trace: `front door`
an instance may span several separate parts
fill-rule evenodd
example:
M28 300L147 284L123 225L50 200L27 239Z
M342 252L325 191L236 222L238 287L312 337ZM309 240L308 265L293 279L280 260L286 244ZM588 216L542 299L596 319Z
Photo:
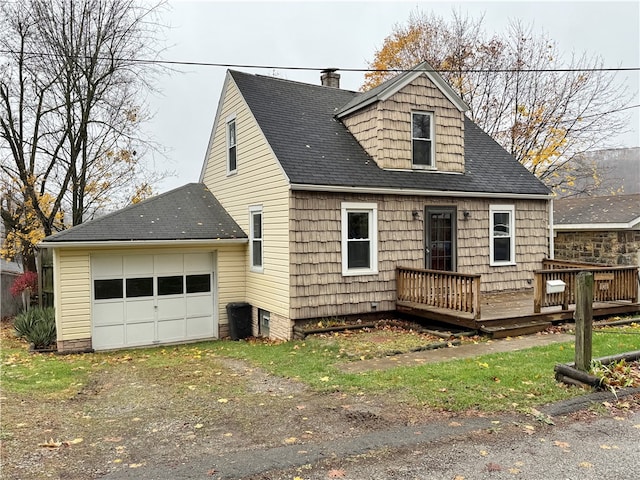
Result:
M425 240L424 244L425 252L425 268L428 269L450 271L456 271L456 209L451 207L431 207L427 206L425 209Z

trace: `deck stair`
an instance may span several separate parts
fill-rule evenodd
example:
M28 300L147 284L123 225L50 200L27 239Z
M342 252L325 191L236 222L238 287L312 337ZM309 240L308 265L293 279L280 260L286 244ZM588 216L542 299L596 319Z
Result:
M512 337L537 333L544 330L552 325L553 323L539 320L525 321L524 320L516 323L493 322L489 322L479 325L479 331L489 336L494 339L509 337Z

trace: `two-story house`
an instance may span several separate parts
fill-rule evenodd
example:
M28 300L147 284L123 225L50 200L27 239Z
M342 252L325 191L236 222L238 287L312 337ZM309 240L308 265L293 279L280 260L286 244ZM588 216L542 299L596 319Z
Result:
M252 304L253 334L290 339L296 320L396 311L397 266L480 275L483 293L531 288L532 273L549 254L550 191L464 114L468 107L435 71L423 64L363 93L339 89L339 76L333 69L322 72L322 86L233 71L227 72L199 183L188 185L47 238L42 245L53 248L59 350L114 348L227 336L228 330L226 303L242 301Z

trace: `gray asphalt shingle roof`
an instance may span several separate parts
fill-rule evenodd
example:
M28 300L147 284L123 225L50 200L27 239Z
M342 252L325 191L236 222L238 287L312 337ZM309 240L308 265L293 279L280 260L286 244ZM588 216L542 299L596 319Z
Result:
M619 224L628 224L640 218L640 193L630 195L622 195L595 197L580 197L559 199L554 201L554 225Z
M191 183L130 206L123 209L50 236L43 240L48 243L112 241L177 240L223 240L248 238L245 233L224 209L211 192L202 183Z
M292 184L353 187L472 192L503 194L549 195L548 188L470 120L465 118L465 155L466 171L464 175L444 174L422 171L397 171L381 169L340 121L334 116L357 96L367 94L234 71L229 71Z

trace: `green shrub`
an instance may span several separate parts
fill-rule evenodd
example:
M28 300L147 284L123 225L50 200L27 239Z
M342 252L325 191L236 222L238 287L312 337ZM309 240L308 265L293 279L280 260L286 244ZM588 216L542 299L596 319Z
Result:
M35 349L45 348L55 343L56 339L55 312L54 308L50 307L44 308L34 307L17 315L14 321L14 327L17 336L33 344Z

